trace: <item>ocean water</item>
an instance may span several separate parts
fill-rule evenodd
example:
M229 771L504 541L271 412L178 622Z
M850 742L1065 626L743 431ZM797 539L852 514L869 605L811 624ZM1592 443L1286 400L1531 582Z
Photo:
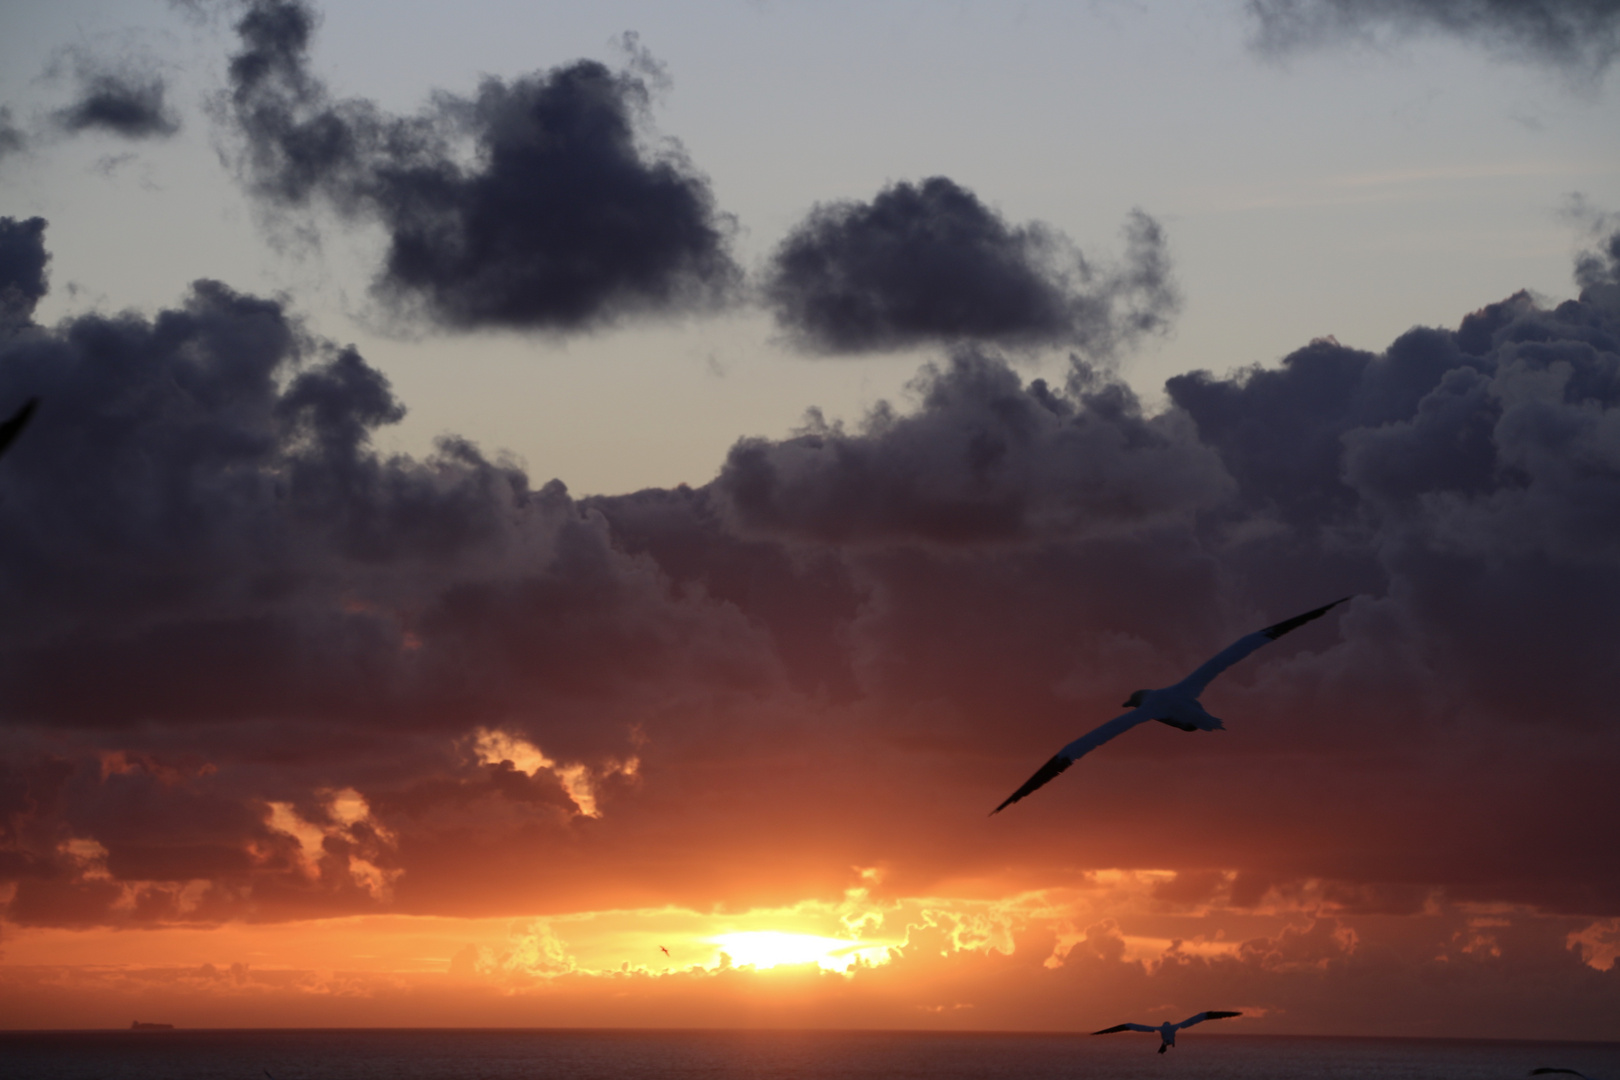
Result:
M1206 1035L1188 1032L1162 1057L1151 1034L1123 1034L1101 1038L1064 1034L775 1031L373 1030L225 1030L50 1032L0 1032L0 1074L11 1080L213 1080L221 1078L292 1080L811 1080L1048 1080L1125 1080L1172 1077L1188 1080L1483 1080L1524 1077L1537 1066L1574 1068L1594 1078L1620 1080L1620 1043L1593 1043Z

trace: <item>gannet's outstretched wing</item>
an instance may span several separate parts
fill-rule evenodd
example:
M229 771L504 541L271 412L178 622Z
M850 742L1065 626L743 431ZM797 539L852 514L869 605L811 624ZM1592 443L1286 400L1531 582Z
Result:
M1095 1035L1114 1033L1125 1031L1133 1031L1151 1033L1159 1033L1159 1028L1133 1023L1125 1023L1091 1033Z
M5 452L27 424L38 405L38 398L29 398L17 412L0 424L0 455Z
M1016 791L991 812L991 816L1033 792L1066 770L1075 760L1127 730L1152 718L1143 709L1134 709L1109 721L1064 747L1050 759Z
M1196 698L1217 675L1258 649L1304 624L1320 617L1351 597L1346 597L1319 608L1283 621L1241 638L1209 660L1172 688Z
M1539 1067L1531 1071L1530 1075L1557 1074L1565 1074L1575 1076L1583 1080L1589 1080L1585 1075L1571 1069L1548 1067Z
M1177 1031L1207 1020L1212 1020L1240 1016L1242 1012L1228 1011L1206 1011L1195 1015L1175 1025Z

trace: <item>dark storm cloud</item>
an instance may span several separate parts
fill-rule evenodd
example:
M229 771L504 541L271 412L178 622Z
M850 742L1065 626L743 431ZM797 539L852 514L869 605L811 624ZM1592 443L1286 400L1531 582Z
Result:
M1620 912L1620 867L1590 858L1590 821L1612 818L1620 641L1620 326L1612 235L1580 263L1581 298L1547 309L1522 293L1372 353L1320 339L1268 369L1177 376L1155 416L1122 385L1077 360L1061 388L1029 380L985 349L962 348L920 374L912 407L882 406L849 430L818 419L790 438L740 440L711 485L579 500L453 438L426 460L378 454L370 440L403 412L383 377L354 351L311 338L278 304L204 281L171 310L16 326L0 347L0 406L38 395L46 405L0 467L0 870L17 885L10 918L72 924L312 915L377 908L438 912L617 903L627 896L747 902L711 871L722 856L783 895L883 862L917 882L1140 865L1142 836L1155 836L1154 865L1235 874L1226 902L1247 909L1312 883L1347 911L1404 911L1429 894L1611 918ZM1237 635L1350 592L1357 599L1223 676L1208 699L1230 730L1205 738L1147 725L1027 803L1017 831L940 824L978 818L1060 744L1115 713L1124 693L1177 678ZM585 795L530 759L541 753L592 778L603 820L572 816ZM40 225L7 226L26 263L22 296L42 292ZM515 743L474 760L480 728L534 742L534 756ZM284 826L295 816L323 838L307 851ZM352 787L372 810L363 820L333 801Z
M334 835L353 836L311 792L362 782L414 813L481 800L510 801L504 785L472 759L465 737L482 724L541 741L547 752L595 770L633 753L629 732L653 712L773 684L779 667L742 617L699 596L674 595L652 561L619 551L603 518L576 505L559 483L532 492L524 475L451 438L428 460L381 456L369 447L372 433L404 415L383 376L354 351L309 338L278 304L202 280L181 305L152 316L87 314L46 329L21 319L43 288L42 221L6 222L3 245L23 299L17 324L0 343L0 402L37 396L49 403L6 459L0 489L0 692L13 806L0 833L1 864L22 877L14 918L100 919L119 893L81 875L101 865L119 881L215 877L221 891L198 911L225 912L256 880L260 904L371 903L337 858L312 887L296 860L247 860L244 852L287 842L265 824L268 801L283 799ZM548 797L523 796L542 820L563 828L574 805L549 772L526 781ZM107 776L106 743L153 764ZM144 807L141 828L111 801L116 787ZM153 885L151 919L172 915L169 895ZM332 765L353 753L375 785ZM106 853L62 847L73 837L93 837ZM49 750L28 732L54 731Z
M884 189L869 203L843 202L817 206L774 252L763 290L779 324L804 348L833 354L894 349L932 343L969 340L1013 346L1067 344L1100 353L1146 333L1164 330L1178 305L1162 232L1155 221L1136 210L1126 226L1127 256L1121 268L1092 267L1066 237L1041 223L1012 226L969 191L942 176L914 184L902 182Z
M1251 540L1234 550L1231 567L1254 580L1292 576L1295 567L1333 564L1393 595L1410 634L1426 643L1434 662L1469 688L1468 706L1484 714L1569 726L1597 725L1603 701L1620 689L1599 657L1620 646L1603 613L1620 601L1620 427L1620 309L1595 257L1582 262L1583 298L1544 311L1522 294L1469 315L1455 331L1415 328L1377 356L1321 340L1285 359L1280 368L1221 380L1202 373L1172 378L1166 388L1226 464L1242 494L1226 513L1251 523Z
M30 322L35 306L48 290L45 268L50 258L44 244L45 219L39 217L21 221L7 217L0 217L0 335Z
M881 408L853 434L820 422L790 441L744 440L732 449L714 486L744 531L847 545L929 543L956 545L1015 543L1117 534L1188 515L1222 500L1229 484L1218 460L1201 445L1179 414L1147 419L1131 391L1076 361L1073 393L1052 392L1040 379L1026 386L1003 360L963 350L944 367L927 367L914 385L922 406L909 416Z
M335 100L307 67L315 12L300 0L256 0L237 25L243 50L231 58L228 110L244 141L242 169L253 190L273 205L298 208L322 201L349 217L376 220L386 229L390 242L376 285L382 295L447 327L578 331L641 312L680 312L722 303L741 278L728 250L730 221L718 211L707 182L672 142L649 148L644 118L650 101L643 58L621 73L587 60L509 81L487 77L472 98L438 93L432 108L413 118L391 116L367 100Z
M668 641L681 635L695 647L703 635L664 626L681 604L664 602L654 573L615 554L601 522L579 512L559 484L532 493L521 471L486 460L472 444L448 438L428 461L378 455L369 447L372 432L404 415L385 378L354 351L307 339L278 305L204 280L182 306L154 317L88 315L13 338L0 355L0 395L38 395L51 405L9 458L1 514L22 524L0 541L8 567L0 626L13 651L1 675L16 710L73 724L119 724L160 717L182 721L248 709L240 715L325 716L333 709L367 723L366 697L429 719L439 708L508 710L497 684L511 663L544 680L552 672L585 687L662 663ZM567 634L517 626L577 606ZM194 656L197 674L177 682L166 658ZM395 698L408 691L421 701L421 712ZM511 621L512 642L493 630ZM109 709L106 686L123 688ZM593 625L618 644L595 640Z
M1599 76L1620 52L1620 4L1612 0L1249 0L1248 10L1258 22L1257 47L1275 53L1374 35L1378 32L1438 32L1473 41L1531 61Z
M1575 276L1577 283L1583 288L1583 296L1596 302L1600 299L1608 306L1615 306L1620 297L1620 231L1616 231L1600 244L1597 249L1582 253L1577 259Z
M166 101L166 83L160 74L110 68L88 57L75 57L78 93L73 103L53 114L56 125L69 133L97 130L132 139L166 138L179 131L181 123Z

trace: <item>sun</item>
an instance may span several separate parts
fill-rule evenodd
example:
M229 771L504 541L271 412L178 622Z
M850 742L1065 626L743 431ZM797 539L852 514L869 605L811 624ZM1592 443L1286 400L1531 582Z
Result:
M708 939L730 958L734 965L765 969L787 965L815 964L826 970L844 972L858 964L880 964L889 962L888 946L809 934L774 931L746 931L716 935Z

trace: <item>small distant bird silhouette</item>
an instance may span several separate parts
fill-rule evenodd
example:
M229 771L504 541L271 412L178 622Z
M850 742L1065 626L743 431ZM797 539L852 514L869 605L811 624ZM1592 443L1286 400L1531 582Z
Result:
M1122 704L1132 710L1111 720L1064 747L1016 791L991 812L992 816L1038 789L1067 769L1074 761L1126 731L1151 719L1185 731L1224 729L1224 722L1205 711L1197 698L1217 675L1264 645L1321 616L1351 597L1346 597L1319 608L1268 627L1239 639L1180 682L1166 688L1137 690Z
M1091 1033L1095 1035L1115 1033L1123 1031L1134 1031L1160 1034L1161 1044L1157 1051L1161 1054L1175 1045L1175 1035L1177 1031L1205 1021L1240 1016L1242 1012L1230 1011L1206 1011L1195 1015L1179 1023L1174 1024L1167 1022L1156 1027L1131 1023L1122 1024Z
M1580 1078L1580 1080L1593 1080L1593 1078L1588 1077L1581 1073L1571 1069L1550 1067L1539 1067L1531 1071L1530 1075L1563 1074L1574 1076Z
M4 454L30 420L39 403L39 398L29 398L19 410L8 419L0 423L0 455Z
M670 955L669 950L665 946L660 945L659 947L666 957Z

